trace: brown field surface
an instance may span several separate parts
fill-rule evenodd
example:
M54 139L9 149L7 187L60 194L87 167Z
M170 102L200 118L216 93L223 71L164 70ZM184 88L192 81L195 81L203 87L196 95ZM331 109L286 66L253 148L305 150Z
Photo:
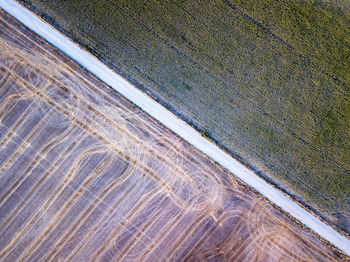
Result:
M347 258L315 237L242 183L187 143L153 120L143 112L4 13L0 11L0 205L0 261L276 261L339 261Z

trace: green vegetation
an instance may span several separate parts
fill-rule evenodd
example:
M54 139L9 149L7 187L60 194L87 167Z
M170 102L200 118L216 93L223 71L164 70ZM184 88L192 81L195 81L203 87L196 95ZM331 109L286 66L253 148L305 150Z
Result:
M112 1L92 0L88 1L40 0L25 1L37 12L57 26L79 43L160 102L188 121L199 130L203 130L223 147L319 212L324 217L344 230L350 232L344 221L350 216L350 106L349 102L350 62L349 55L350 17L348 9L341 4L332 5L319 1L304 0L282 1L277 0L195 1L166 0L162 1Z
M208 131L204 130L202 132L201 130L201 134L204 138L211 139L212 139L212 137L210 133Z
M296 53L300 54L314 66L318 68L327 74L343 82L348 84L350 80L350 14L350 10L337 5L318 0L298 1L258 0L253 1L239 0L235 0L231 2L243 12L250 16L273 34L290 44Z

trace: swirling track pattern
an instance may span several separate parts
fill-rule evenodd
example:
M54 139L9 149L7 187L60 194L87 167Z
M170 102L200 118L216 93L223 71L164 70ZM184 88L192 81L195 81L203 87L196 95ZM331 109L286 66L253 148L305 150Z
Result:
M319 240L188 144L164 128L56 50L1 11L0 20L0 175L0 261L340 261L346 257Z

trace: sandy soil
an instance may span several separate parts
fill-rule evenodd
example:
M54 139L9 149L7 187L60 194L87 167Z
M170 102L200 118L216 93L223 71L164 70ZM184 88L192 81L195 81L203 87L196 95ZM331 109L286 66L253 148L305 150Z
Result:
M175 135L154 121L134 106L6 15L1 11L0 28L0 184L0 261L7 261L237 261L338 261L346 258L313 236L235 178Z

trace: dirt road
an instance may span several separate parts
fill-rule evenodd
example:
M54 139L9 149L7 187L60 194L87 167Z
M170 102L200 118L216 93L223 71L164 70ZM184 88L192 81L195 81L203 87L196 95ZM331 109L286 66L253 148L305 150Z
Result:
M338 261L345 258L298 225L224 170L201 154L187 143L163 127L70 60L1 11L0 26L0 121L0 261L123 261L295 261Z

